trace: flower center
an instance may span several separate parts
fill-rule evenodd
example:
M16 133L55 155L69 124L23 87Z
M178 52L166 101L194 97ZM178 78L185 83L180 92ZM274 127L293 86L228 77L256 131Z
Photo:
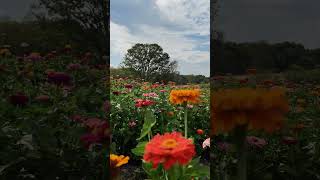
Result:
M164 140L162 144L163 147L166 148L173 148L177 146L177 141L173 139L166 139L168 140Z

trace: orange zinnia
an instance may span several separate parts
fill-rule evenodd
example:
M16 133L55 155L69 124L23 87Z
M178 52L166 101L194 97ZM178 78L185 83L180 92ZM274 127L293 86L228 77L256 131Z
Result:
M249 129L262 129L268 132L272 132L280 128L283 124L284 114L289 111L289 106L286 98L285 97L285 92L281 89L276 88L268 90L264 89L241 88L239 89L233 89L221 90L216 92L212 94L212 111L211 115L212 123L211 122L213 133L216 134L222 132L228 132L234 129L236 126L247 125Z
M110 154L110 165L111 167L115 167L117 168L123 165L128 163L129 159L129 158L127 155L126 157L122 155L119 156L114 154Z
M157 168L160 163L163 163L165 169L167 170L171 168L175 164L185 165L189 163L189 162L195 155L195 146L192 141L192 140L184 138L179 132L175 132L171 133L166 133L163 135L157 135L146 145L143 159L147 162L151 162L153 164L153 168Z
M180 89L178 90L173 90L171 91L169 99L172 104L181 104L186 102L187 103L195 103L193 104L199 103L200 90L198 89L188 90L190 89Z
M111 177L114 178L118 176L120 171L119 168L120 167L123 165L128 163L129 159L129 158L127 155L126 157L122 155L119 156L114 154L110 154L110 167Z

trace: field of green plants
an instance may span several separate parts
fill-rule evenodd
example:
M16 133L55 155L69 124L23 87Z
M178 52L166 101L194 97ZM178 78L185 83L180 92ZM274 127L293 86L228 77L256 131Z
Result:
M131 179L141 179L145 178L156 179L188 179L195 178L208 179L209 177L209 135L210 112L209 103L209 84L177 86L174 82L162 83L163 82L155 83L145 82L141 79L135 79L111 77L111 113L110 124L112 131L112 136L111 153L124 155L130 158L128 163L121 172L122 176ZM157 138L157 134L162 135L173 132L180 132L183 136L191 139L194 146L195 154L188 159L193 158L190 162L182 163L178 162L177 165L164 170L161 166L153 169L150 162L146 162L146 145ZM190 103L186 101L180 104L176 104L169 100L173 90L182 90L180 89L192 91L196 89L200 89L199 102L195 103ZM185 147L177 150L178 155L172 154L165 154L169 158L174 159L186 152ZM163 152L155 152L151 156L157 156ZM187 165L180 169L180 164ZM160 149L164 148L160 146L154 148ZM203 142L207 139L207 144ZM182 146L181 142L178 146Z
M216 180L242 179L255 180L253 179L269 180L273 179L290 180L306 179L311 180L320 179L320 175L319 171L320 167L320 123L319 119L320 107L320 85L315 81L310 81L307 76L302 79L298 72L296 72L298 79L294 78L291 73L289 77L284 75L268 76L256 74L254 70L247 76L240 77L228 76L215 76L212 80L212 101L213 105L211 113L221 114L219 116L214 114L212 118L212 128L216 130L223 130L223 132L215 133L212 139L211 177ZM223 116L222 113L227 112L235 116ZM239 119L244 116L248 120L244 123ZM258 93L255 89L265 89L265 92ZM276 119L279 124L271 124ZM219 91L224 93L224 95L217 93ZM234 125L234 129L227 128ZM266 99L262 96L268 96Z
M0 107L0 179L72 179L76 180L83 179L102 179L107 177L106 168L107 146L109 139L109 126L106 120L109 108L107 99L106 74L108 66L104 65L98 65L90 52L83 52L76 56L69 44L65 48L45 54L31 53L21 57L14 55L8 48L0 49L0 94L1 98Z

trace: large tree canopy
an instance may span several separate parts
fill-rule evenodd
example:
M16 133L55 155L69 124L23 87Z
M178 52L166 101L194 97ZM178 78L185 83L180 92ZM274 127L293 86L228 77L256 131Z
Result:
M176 72L177 65L177 61L170 61L170 56L165 52L163 50L158 44L135 44L132 48L128 50L125 56L123 64L126 68L130 68L141 78L148 80L159 80L159 78L167 78L167 76Z
M105 55L109 54L109 41L108 43L110 27L109 26L109 15L108 11L109 5L109 0L38 0L38 6L34 6L34 14L38 20L45 21L46 19L63 21L66 28L75 23L79 25L83 32L79 35L71 34L83 44L90 46L96 50L99 55ZM41 11L45 9L45 12Z

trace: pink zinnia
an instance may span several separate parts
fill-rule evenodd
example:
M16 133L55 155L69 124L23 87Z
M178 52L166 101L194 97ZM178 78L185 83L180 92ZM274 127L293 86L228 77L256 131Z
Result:
M210 138L207 138L203 143L202 145L203 149L204 149L208 147L210 148Z

